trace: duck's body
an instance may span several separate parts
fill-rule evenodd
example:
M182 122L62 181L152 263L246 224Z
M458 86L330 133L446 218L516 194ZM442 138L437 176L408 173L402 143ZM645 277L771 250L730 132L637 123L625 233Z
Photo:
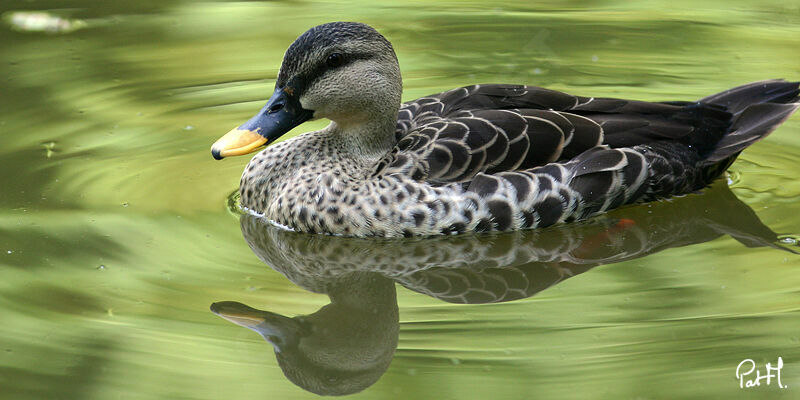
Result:
M535 87L504 85L478 85L453 90L399 105L399 69L390 44L379 34L364 24L336 23L316 27L302 35L287 52L273 97L260 114L230 134L237 137L234 147L228 135L214 146L215 157L242 153L241 135L271 140L312 116L332 118L330 126L268 147L252 159L241 178L242 206L297 231L360 236L401 236L535 228L584 218L622 205L682 194L701 189L721 174L744 148L765 136L798 108L798 84L777 80L752 83L694 102L658 103L579 97Z

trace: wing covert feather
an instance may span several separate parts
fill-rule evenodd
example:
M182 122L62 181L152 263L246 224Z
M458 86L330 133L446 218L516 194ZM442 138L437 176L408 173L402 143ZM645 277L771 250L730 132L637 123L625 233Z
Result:
M468 182L480 173L492 174L530 169L554 162L565 162L596 146L605 144L612 148L627 147L666 139L673 140L683 138L693 131L694 114L688 111L694 103L677 102L655 103L607 98L582 97L532 86L510 85L472 85L425 97L403 104L398 115L396 134L398 145L376 166L376 174L400 173L435 183Z

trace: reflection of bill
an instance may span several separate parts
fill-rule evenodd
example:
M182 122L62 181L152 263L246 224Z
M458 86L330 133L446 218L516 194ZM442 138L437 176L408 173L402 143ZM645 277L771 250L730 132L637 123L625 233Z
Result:
M777 365L773 368L770 362L765 365L766 373L763 377L761 371L756 369L756 363L751 359L746 359L739 363L736 370L736 376L739 381L740 388L748 388L760 386L763 379L766 379L765 386L769 386L774 378L776 379L778 387L782 389L789 387L784 385L781 383L781 370L783 367L783 362L782 357L778 357ZM751 376L755 371L755 377Z

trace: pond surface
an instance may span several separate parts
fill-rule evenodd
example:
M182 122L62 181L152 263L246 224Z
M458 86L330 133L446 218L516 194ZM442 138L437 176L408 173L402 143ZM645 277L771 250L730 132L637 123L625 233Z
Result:
M765 140L744 151L725 178L702 193L620 210L581 224L536 232L399 241L370 241L289 234L233 212L228 204L248 157L213 161L209 144L257 111L271 92L285 47L310 26L334 20L357 20L376 26L394 45L404 73L405 100L472 83L526 83L579 94L659 101L696 99L742 83L769 78L800 79L800 4L790 2L598 1L491 2L365 2L3 1L0 35L0 381L0 399L314 398L313 393L357 393L354 398L731 398L797 398L800 389L800 257L794 253L800 233L800 118L794 116ZM734 371L743 359L752 359L761 371L783 359L782 383L741 390ZM244 326L266 316L282 322L264 335L284 340L273 347L259 335L216 316L209 308ZM52 32L38 32L41 22L13 18L12 11L50 11ZM324 120L298 127L295 133L323 127Z

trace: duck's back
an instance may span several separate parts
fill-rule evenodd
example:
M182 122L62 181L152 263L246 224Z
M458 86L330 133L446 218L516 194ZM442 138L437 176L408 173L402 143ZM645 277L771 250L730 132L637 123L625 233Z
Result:
M673 102L655 103L614 99L580 97L535 87L500 85L472 86L422 98L405 104L400 111L397 128L398 144L376 168L375 176L400 175L436 186L459 185L485 202L490 217L475 226L475 230L501 230L548 226L558 222L580 219L626 204L687 193L703 188L725 171L742 149L767 135L798 108L798 84L774 79L745 85L693 102Z
M703 131L705 136L702 141L714 145L730 127L732 115L725 107L712 103L669 102L657 103L616 99L582 97L536 87L509 85L475 85L421 98L404 104L400 111L396 132L398 143L390 154L377 168L377 173L404 173L418 180L441 183L470 181L479 173L494 174L500 172L526 170L553 162L565 162L597 145L607 145L612 148L628 147L662 141L687 141L692 132Z

